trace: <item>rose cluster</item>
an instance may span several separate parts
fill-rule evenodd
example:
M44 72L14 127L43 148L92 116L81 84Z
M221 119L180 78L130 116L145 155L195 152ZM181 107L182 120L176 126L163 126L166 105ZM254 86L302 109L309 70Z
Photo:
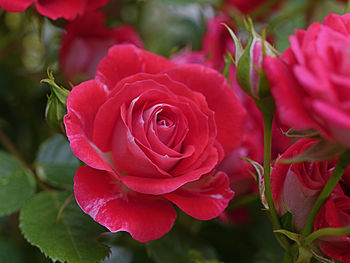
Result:
M347 53L349 49L350 23L350 15L341 16L332 14L323 20L322 24L314 23L306 30L297 30L296 35L290 37L291 45L279 58L265 57L263 64L264 69L271 84L271 91L274 97L280 119L287 125L295 129L304 130L312 129L316 130L327 140L349 147L350 116L349 67L347 67L349 60ZM288 164L283 163L283 159L291 159L305 153L318 143L320 139L308 139L304 138L292 145L280 158L274 167L271 175L272 191L277 213L281 216L288 212L292 214L295 231L302 233L311 211L327 182L332 177L338 162L338 157L329 160L319 161L312 161ZM348 227L350 223L350 184L349 169L347 169L318 212L313 224L314 231L330 227L337 228ZM326 256L345 262L350 262L350 250L349 235L343 235L333 236L325 234L317 239L317 245Z
M239 32L239 26L233 22L232 15L251 14L258 22L284 2L259 0L253 1L226 0L218 9L216 15L207 20L200 50L193 51L186 47L168 59L145 50L145 45L136 29L129 25L107 25L106 10L95 10L106 6L109 0L46 0L0 0L0 7L9 12L21 12L32 6L35 12L62 23L62 36L59 54L59 68L66 80L76 85L59 100L51 100L49 115L61 124L64 115L64 130L73 152L84 164L76 171L74 179L74 196L80 208L97 222L113 232L125 231L142 243L162 237L171 230L177 216L175 206L192 217L201 220L209 220L219 216L226 222L245 222L249 215L245 208L235 211L225 211L231 199L260 194L263 204L270 214L277 235L285 235L292 240L280 240L291 254L301 262L309 256L350 263L350 233L345 231L350 224L350 160L344 160L350 146L350 14L340 15L330 14L320 23L313 23L305 30L297 30L290 38L290 45L281 55L273 48L274 36L260 36L255 30L251 19L246 20L247 34ZM326 231L309 244L305 240L322 229ZM284 221L286 215L291 217L288 229ZM345 232L333 234L334 227ZM307 228L311 217L312 221L311 231Z

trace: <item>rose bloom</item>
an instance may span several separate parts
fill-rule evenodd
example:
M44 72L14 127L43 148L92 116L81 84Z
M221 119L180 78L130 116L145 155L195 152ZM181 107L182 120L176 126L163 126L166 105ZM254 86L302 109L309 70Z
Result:
M350 61L349 53L350 39L350 15L348 14L342 16L331 14L320 24L315 22L306 30L296 30L296 35L290 37L291 45L279 58L264 57L264 69L271 84L271 90L276 102L277 110L281 119L286 125L300 130L314 128L318 130L322 136L331 141L337 141L349 147L350 143L350 81L349 77L350 69L348 65Z
M262 5L264 3L268 1L266 0L226 0L225 3L226 6L232 5L236 7L239 11L245 14L247 14L251 12L255 9Z
M176 217L176 213L171 201L186 213L197 219L206 220L216 217L223 211L233 196L227 175L222 172L214 174L215 169L225 155L233 151L240 143L245 111L233 93L224 76L212 69L198 65L187 65L179 66L164 58L137 48L132 45L116 45L110 49L107 56L100 62L94 79L83 83L73 88L67 100L68 113L65 117L66 131L72 150L86 165L77 170L74 180L74 193L79 206L96 221L105 226L111 231L127 231L137 240L144 242L158 238L170 230Z
M300 232L303 228L310 212L316 200L335 168L336 160L331 161L313 162L308 162L288 164L277 162L272 171L271 177L271 181L273 197L277 211L281 216L288 211L293 215L293 223L296 230ZM322 207L316 217L314 224L314 230L327 227L345 227L350 225L350 169L348 168L342 179L337 185L326 202ZM324 254L334 259L340 260L345 263L350 263L350 236L335 236L329 237L325 236L318 239L318 245ZM291 158L300 154L319 141L315 139L301 139L289 148L280 158L286 159Z
M72 22L67 24L65 33L62 39L61 44L59 60L61 70L68 79L72 81L77 80L84 80L93 78L96 69L99 62L108 52L108 48L115 44L133 44L142 48L143 44L140 37L133 27L125 25L109 28L105 27L105 14L101 11L97 11L88 13L82 17L77 19Z
M99 7L106 5L110 0L55 0L0 0L0 7L9 12L22 12L28 8L31 4L35 4L37 11L42 15L50 18L55 20L59 18L64 18L68 20L73 20L79 15L81 15L87 11L93 10Z
M221 13L206 21L206 31L203 37L202 44L202 50L198 51L183 50L178 53L171 58L171 60L178 64L187 64L192 63L205 65L212 68L222 71L225 65L224 58L227 51L234 53L234 44L232 39L228 31L223 23L228 25L228 26L232 27L228 17L225 14Z

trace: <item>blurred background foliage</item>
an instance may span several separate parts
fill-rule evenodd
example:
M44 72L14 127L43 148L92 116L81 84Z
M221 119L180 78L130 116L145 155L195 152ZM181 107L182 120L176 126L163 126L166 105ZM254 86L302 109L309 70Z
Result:
M0 9L0 151L11 150L33 169L40 178L58 187L69 188L74 174L62 171L68 167L71 171L78 165L78 161L71 154L68 146L62 137L53 137L54 133L46 124L44 114L49 88L47 84L41 84L39 80L45 78L47 68L55 72L56 81L66 87L70 86L58 70L58 53L65 20L52 21L37 14L33 8L29 8L25 13L8 13ZM283 252L273 235L271 226L261 205L258 198L251 198L247 205L251 213L245 224L225 224L218 219L200 223L178 210L179 217L172 231L161 239L144 244L137 243L126 233L110 233L101 235L99 240L111 246L113 254L103 263L165 263L180 262L199 263L232 262L277 263L282 261ZM112 0L106 9L109 27L121 24L129 24L135 27L141 36L147 50L168 57L184 47L200 50L203 36L206 29L206 20L214 15L219 4L220 0ZM288 36L297 28L306 28L311 22L320 21L330 12L343 13L344 5L334 0L313 1L296 0L288 2L277 12L265 20L255 20L256 29L269 23L268 31L273 35L276 48L281 52L289 46ZM0 216L0 262L13 263L51 262L35 247L26 242L19 229L18 212L7 216ZM232 17L238 28L243 28L242 15ZM59 172L67 175L62 179L54 176ZM54 153L48 153L46 149L55 149ZM312 8L305 5L312 2Z

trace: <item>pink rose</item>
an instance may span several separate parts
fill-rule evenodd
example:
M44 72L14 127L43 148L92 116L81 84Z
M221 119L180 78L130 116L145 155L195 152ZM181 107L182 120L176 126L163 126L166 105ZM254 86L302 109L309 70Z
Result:
M95 71L100 60L107 54L109 47L115 44L133 44L142 48L143 44L141 39L133 27L124 25L112 28L107 28L105 25L105 14L101 11L94 11L96 12L91 12L82 17L66 25L66 32L62 39L60 51L60 69L69 80L84 80L93 78Z
M321 191L334 170L336 164L336 160L330 161L284 164L278 161L272 170L271 179L273 197L277 211L281 216L288 211L293 215L293 222L295 229L299 232L302 230L313 206ZM345 227L350 225L350 171L348 167L347 171L317 215L314 224L314 230L327 227ZM318 244L323 253L328 256L346 263L350 263L350 236L336 236L330 237L325 236L318 239ZM283 159L291 158L300 154L319 141L315 139L301 139L289 148L281 157Z
M297 30L296 35L290 37L291 46L278 58L265 57L263 63L264 69L271 84L271 90L276 102L277 110L281 119L286 125L298 129L308 129L313 128L318 129L322 136L331 141L337 141L349 147L350 143L350 81L349 77L350 71L349 63L350 27L350 15L348 14L342 16L331 14L321 24L317 23L312 24L307 30Z
M214 174L215 169L224 156L239 145L245 112L223 76L214 70L198 65L187 65L179 66L168 60L130 45L117 45L110 49L107 56L100 62L94 80L84 82L74 88L70 94L67 103L68 113L65 118L66 131L74 154L87 164L76 171L74 190L77 201L81 208L98 222L112 231L128 231L135 239L144 242L161 237L170 230L176 217L175 209L169 201L175 204L186 213L198 219L205 220L218 216L225 208L233 195L226 174L222 172Z
M92 10L105 5L110 1L108 0L52 0L0 0L0 7L9 12L21 12L28 8L31 4L35 4L37 11L41 14L55 20L59 18L64 18L68 20L76 19L77 15L81 15L87 11Z

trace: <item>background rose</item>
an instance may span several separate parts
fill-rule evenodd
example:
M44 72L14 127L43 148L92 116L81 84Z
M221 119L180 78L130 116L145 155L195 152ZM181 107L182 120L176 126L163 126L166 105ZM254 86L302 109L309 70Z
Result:
M330 197L323 206L320 211L316 217L314 225L314 230L327 227L346 227L350 225L350 168L348 168L341 180L332 192ZM350 236L345 236L329 237L325 236L318 239L319 246L324 253L330 257L341 261L345 263L350 263Z
M66 31L62 39L60 50L60 66L61 70L69 80L84 80L93 78L95 71L100 60L107 54L108 48L115 44L133 44L142 49L143 45L141 38L133 27L125 25L109 28L105 27L105 14L101 11L96 11L94 12L90 12L70 23L65 27Z
M267 76L272 86L271 90L276 101L277 109L281 120L287 125L299 129L317 128L322 135L329 140L336 140L345 145L350 147L350 94L348 90L350 86L350 82L348 77L350 72L348 67L349 59L348 55L350 42L349 38L350 32L350 15L339 16L331 13L321 24L317 23L312 24L307 30L296 30L296 35L290 37L291 45L279 58L264 57L264 66Z
M334 170L336 164L336 160L331 161L311 162L288 164L277 162L271 174L271 180L273 196L277 211L281 216L288 211L293 215L293 223L296 230L300 232L303 228L310 212L316 200L324 186ZM344 227L350 225L350 199L349 195L350 177L349 168L317 215L314 224L314 230L327 227ZM319 246L324 253L330 257L345 262L350 262L350 244L349 237L346 236L330 237L325 236L318 240ZM300 154L319 141L315 139L301 139L289 148L281 157L283 159L291 158Z
M124 230L129 232L136 240L145 241L158 238L170 230L176 216L174 208L167 200L172 201L185 212L198 219L209 219L217 216L223 211L232 196L227 176L223 173L212 175L213 171L225 154L230 152L239 145L244 116L244 111L223 76L211 69L197 65L178 66L163 58L129 45L119 45L113 47L99 65L94 80L82 83L74 88L70 94L67 102L68 114L65 118L65 123L72 150L87 166L82 167L76 172L74 189L77 201L83 210L112 231Z
M4 9L9 12L21 12L28 8L32 4L34 3L36 8L39 13L50 18L55 20L62 17L68 20L76 19L77 15L81 15L87 11L96 9L97 8L103 6L108 3L109 0L76 0L72 1L68 0L52 0L48 1L44 0L0 0L0 7Z
M226 6L232 5L234 6L242 12L242 13L246 14L251 12L255 9L262 5L264 3L268 1L266 0L226 0L225 3Z

